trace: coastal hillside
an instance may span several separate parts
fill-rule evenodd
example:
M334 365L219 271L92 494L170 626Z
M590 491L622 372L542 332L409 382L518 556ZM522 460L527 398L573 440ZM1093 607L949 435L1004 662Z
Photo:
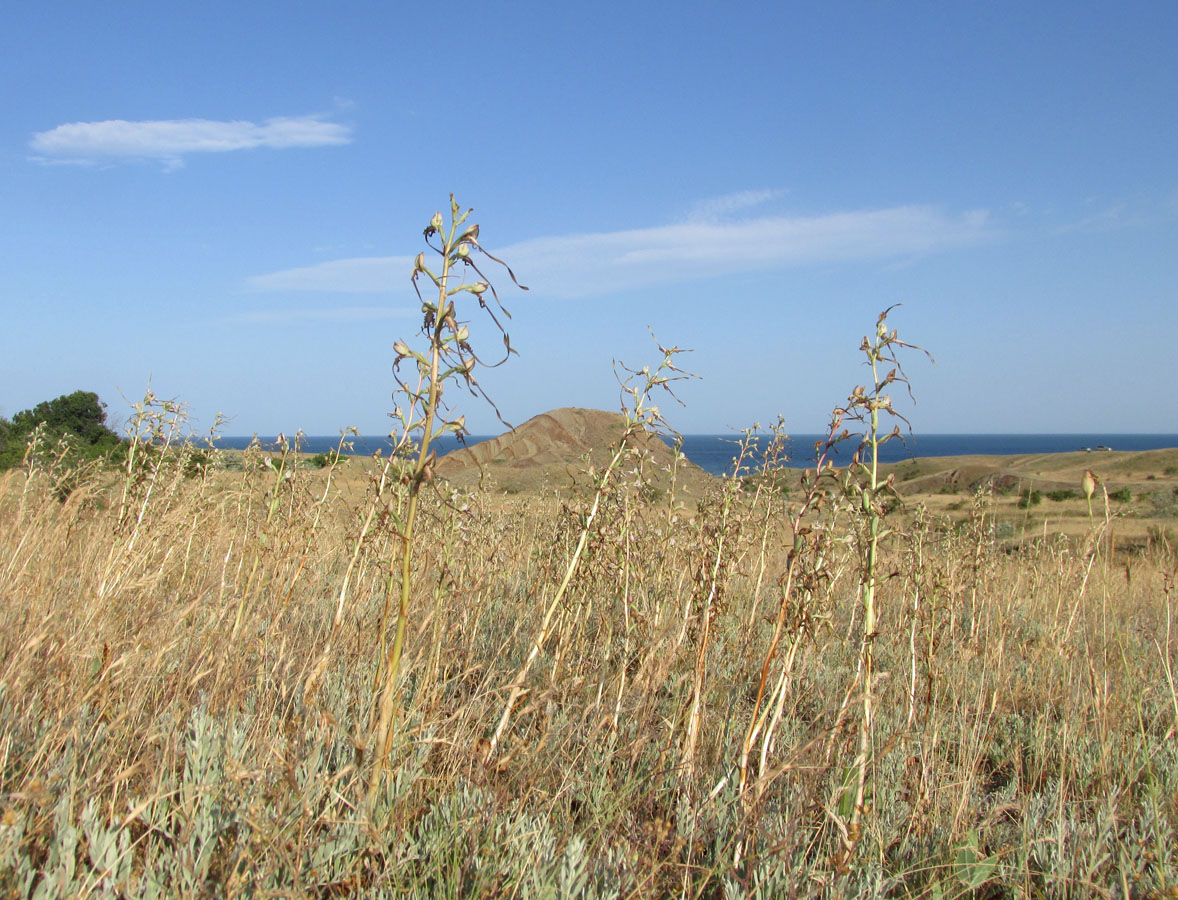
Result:
M512 493L551 489L561 490L586 480L590 466L599 468L608 463L613 448L625 429L625 418L619 413L570 407L565 407L540 414L496 438L448 454L439 460L436 474L456 487L472 487L482 482ZM669 488L673 451L654 434L646 433L632 439L633 445L648 452L650 482L661 491ZM694 464L681 458L676 476L677 483L691 492L702 491L713 478Z
M1095 472L1098 482L1093 513L1102 517L1109 497L1108 513L1117 519L1116 533L1122 546L1144 545L1161 536L1171 536L1178 505L1178 449L1133 452L1121 451L1077 452L1001 456L981 455L919 458L881 466L882 477L892 476L895 493L907 514L921 506L949 521L962 521L970 515L972 500L979 492L988 498L990 514L1006 540L1032 539L1045 533L1085 534L1091 526L1088 505L1080 487L1086 469ZM438 462L437 475L452 486L468 490L480 485L512 494L543 494L589 483L589 465L601 470L626 425L621 414L578 408L562 408L543 413L496 438L444 456ZM640 441L649 453L648 482L659 491L668 490L673 453L667 445L652 434ZM701 496L720 479L685 459L680 461L676 481L685 497ZM772 482L794 496L801 496L803 469L786 469Z

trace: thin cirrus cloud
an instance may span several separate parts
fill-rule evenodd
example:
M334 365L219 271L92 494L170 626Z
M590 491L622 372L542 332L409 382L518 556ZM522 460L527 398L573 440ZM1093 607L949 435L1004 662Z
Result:
M687 222L716 222L726 216L761 205L782 195L786 192L778 188L740 191L700 201L692 206L686 218Z
M419 315L416 310L400 308L360 306L309 308L289 308L251 311L241 313L232 317L232 321L244 323L257 323L290 324L301 322L337 322L346 323L387 320Z
M249 278L246 285L250 289L260 291L312 291L350 293L370 293L387 292L406 282L413 270L414 258L409 256L365 257L341 259L304 267L293 268Z
M587 234L543 237L491 249L508 262L535 297L574 298L713 277L830 262L865 262L910 258L986 242L997 236L984 209L950 215L929 206L899 206L883 209L804 216L765 216L724 223L711 216L671 225ZM251 277L246 287L259 291L399 292L408 289L411 256L343 259ZM725 211L752 205L736 200Z
M199 153L216 153L265 147L275 149L318 147L346 144L352 140L350 127L312 116L270 118L262 122L185 119L138 121L115 120L67 123L33 135L30 144L34 161L45 163L99 164L105 162L154 160L163 162L169 169L181 167L186 156Z

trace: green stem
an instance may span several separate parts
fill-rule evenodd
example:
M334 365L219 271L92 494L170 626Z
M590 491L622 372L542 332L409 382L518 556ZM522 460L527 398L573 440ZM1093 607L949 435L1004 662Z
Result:
M412 541L420 491L429 461L429 451L440 393L439 372L448 299L446 288L450 270L452 242L458 223L453 217L449 235L443 242L442 272L438 282L438 302L431 338L429 384L421 442L413 476L410 482L408 507L401 536L400 597L396 631L384 665L378 722L375 738L375 757L367 797L368 808L372 810L392 745L393 730L392 726L398 693L399 676L409 615L412 562ZM392 580L390 576L388 591L392 591Z
M861 675L863 694L859 749L856 761L857 778L849 832L853 844L860 838L871 746L873 703L873 659L872 646L876 625L875 593L877 560L880 537L880 514L876 506L876 493L879 487L878 467L879 461L879 406L880 388L877 365L880 351L878 342L868 350L874 387L869 403L870 423L868 438L870 453L870 475L868 483L869 496L865 511L869 519L869 533L862 587L862 599L864 618L861 651Z

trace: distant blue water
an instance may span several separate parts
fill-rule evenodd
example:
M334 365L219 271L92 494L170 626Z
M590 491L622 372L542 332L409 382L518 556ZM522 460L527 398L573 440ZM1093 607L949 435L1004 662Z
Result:
M898 462L922 456L929 457L971 455L1009 455L1066 452L1101 447L1114 450L1137 451L1178 447L1178 434L927 434L906 437L906 444L894 438L880 449L883 462ZM712 474L730 473L736 452L734 435L684 435L683 451L687 458ZM814 444L822 435L802 434L792 436L789 447L790 467L803 468L814 463ZM352 454L369 455L379 450L386 453L390 446L387 438L380 436L363 436L352 439ZM335 449L339 442L339 436L307 436L300 450L310 453L320 453ZM839 445L840 454L832 459L836 465L846 464L857 443L853 438ZM252 437L222 437L218 446L230 449L245 449ZM455 449L459 442L448 434L437 442L439 454ZM479 443L494 436L469 436L467 445ZM263 447L273 447L263 439Z
M925 434L890 440L881 447L880 458L885 463L899 462L920 457L937 457L971 455L1013 455L1068 452L1102 447L1114 450L1137 451L1178 447L1178 434ZM723 474L731 471L736 451L732 436L693 435L684 437L683 452L693 462L713 474ZM812 466L815 460L815 441L825 440L825 435L791 435L787 451L791 457L786 464L797 469ZM858 445L858 439L853 437L836 446L832 461L837 465L846 465Z

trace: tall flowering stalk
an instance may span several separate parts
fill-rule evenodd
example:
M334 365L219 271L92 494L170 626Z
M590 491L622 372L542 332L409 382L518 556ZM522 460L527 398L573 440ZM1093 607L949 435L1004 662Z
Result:
M487 301L488 294L501 314L510 318L478 264L478 255L504 266L514 283L523 289L508 266L484 250L479 243L479 225L466 223L473 210L462 211L451 193L449 227L445 227L441 211L434 214L424 232L426 246L440 258L431 269L424 251L416 256L412 280L422 304L425 349L421 353L400 340L394 344L398 393L408 400L391 415L400 422L400 431L394 433L399 451L410 453L411 463L404 474L408 494L402 517L397 522L400 552L390 559L385 608L381 623L381 657L376 686L378 705L373 728L375 753L368 791L369 808L377 796L393 741L393 727L399 694L399 678L410 611L415 523L421 490L433 481L436 456L435 441L446 433L466 434L464 416L452 416L442 397L448 382L457 382L490 402L474 375L482 361L469 344L469 328L460 319L456 301L473 300L489 315L503 337L506 352L499 365L513 353L507 333ZM387 650L385 638L394 594L400 588L394 637ZM416 375L405 380L399 370L408 359ZM422 296L419 278L431 284L436 293Z

